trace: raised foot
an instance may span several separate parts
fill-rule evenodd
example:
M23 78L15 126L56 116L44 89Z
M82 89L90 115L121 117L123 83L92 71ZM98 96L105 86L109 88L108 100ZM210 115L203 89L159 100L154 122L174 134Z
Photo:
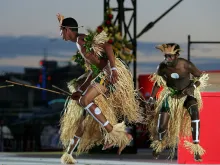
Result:
M114 145L112 144L108 144L107 142L107 144L103 146L102 150L105 150L110 148ZM122 151L126 146L125 144L124 146L122 146L118 149L117 153L120 155ZM133 138L131 134L126 133L127 138L128 136L129 142L130 143L133 139Z
M107 142L107 144L103 146L102 150L105 150L110 148L114 145L112 144L108 144Z
M199 154L195 154L194 156L194 160L198 162L202 162L202 159L200 155Z
M133 139L132 135L127 133L126 134L127 138L128 136L129 142L127 145L130 144L130 143ZM122 146L119 148L117 153L118 153L119 156L123 150L126 146L125 144L124 146Z

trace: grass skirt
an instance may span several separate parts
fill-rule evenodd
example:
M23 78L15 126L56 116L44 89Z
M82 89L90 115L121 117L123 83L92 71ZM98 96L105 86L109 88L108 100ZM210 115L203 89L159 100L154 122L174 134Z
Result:
M85 129L80 141L79 145L77 149L77 154L87 151L96 145L112 144L120 147L126 145L130 142L125 133L125 124L123 121L126 121L126 124L131 124L136 123L143 122L143 118L141 112L139 108L139 103L137 99L138 96L137 91L134 90L133 81L132 75L127 69L125 65L118 59L116 59L116 66L117 68L119 81L115 84L116 90L108 95L102 94L95 98L94 102L101 110L107 119L113 126L113 132L107 133L106 131L98 122L94 120L92 116L87 115L84 123ZM60 120L60 139L65 149L68 147L70 139L73 138L79 125L84 109L76 103L78 102L71 99L67 99L64 112ZM81 85L84 80L85 80L86 76L81 76L79 80L74 80L68 83L68 86L71 93L77 89L77 85ZM122 121L123 123L118 123L118 120Z
M179 137L183 137L185 139L185 143L186 149L189 149L191 153L195 153L199 152L200 154L204 153L204 150L200 147L202 146L193 146L196 145L189 142L189 138L191 137L191 121L190 116L187 110L183 106L187 96L185 96L179 99L173 98L169 96L170 92L164 81L161 76L154 74L151 80L157 82L158 85L163 87L163 89L160 94L156 104L156 106L153 117L152 115L151 117L152 121L149 126L149 129L151 136L152 143L151 146L156 152L160 152L164 149L166 148L170 148L172 149L176 148L179 141ZM163 101L167 96L170 109L170 118L168 124L168 128L164 137L162 141L158 141L157 138L158 134L156 130L157 130L158 119L160 111ZM207 86L208 74L204 74L200 77L201 78L194 81L200 81L200 86L194 90L194 97L197 99L199 111L202 109L202 99L200 94L200 90Z

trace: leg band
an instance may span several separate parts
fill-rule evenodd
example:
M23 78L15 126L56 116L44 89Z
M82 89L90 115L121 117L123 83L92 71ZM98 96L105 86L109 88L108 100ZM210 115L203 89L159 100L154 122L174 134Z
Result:
M195 128L191 128L193 129L193 132L195 132L195 139L193 139L193 142L199 142L199 124L200 120L193 120L190 122L195 123ZM194 129L195 129L195 130L194 131Z
M160 141L162 141L164 133L167 131L165 130L162 132L158 132L159 140Z
M159 131L159 127L160 123L161 114L159 114L157 125L157 131Z
M106 121L103 125L104 127L108 125L109 123L109 121Z
M95 115L98 115L101 114L101 111L99 107L96 107L95 110L94 109L95 116L90 110L89 108L95 103L92 102L86 106L85 109L85 111L86 109L88 113L99 123L103 126L105 127L106 126L109 124L109 121L107 121L104 123L102 123Z
M71 148L72 145L74 145L74 147L72 148L72 150L70 151L70 155L72 155L73 152L78 145L80 141L81 138L77 136L74 136L74 138L70 140L70 142L67 150L68 153ZM76 143L75 143L75 140L77 140ZM75 138L76 138L76 139ZM75 139L75 140L74 140ZM75 145L74 145L75 144Z

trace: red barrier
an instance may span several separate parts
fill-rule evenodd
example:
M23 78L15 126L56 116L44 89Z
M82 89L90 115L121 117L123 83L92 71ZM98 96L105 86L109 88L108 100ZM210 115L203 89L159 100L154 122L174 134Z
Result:
M139 75L138 81L140 92L142 93L146 100L150 97L154 83L150 81L150 74L147 74L143 75ZM160 92L162 89L162 87L157 94L157 96L158 96Z
M178 147L178 163L181 164L220 164L219 150L220 148L220 131L219 127L220 123L220 92L204 92L203 94L202 92L203 105L203 109L201 110L200 117L201 122L200 129L200 143L201 145L206 151L205 155L203 155L203 161L200 163L194 161L193 156L183 147L183 143L182 139Z
M146 75L139 75L138 82L140 90L140 91L146 99L147 98L150 96L152 90L153 84L150 80L149 81L150 75L148 74L144 74Z

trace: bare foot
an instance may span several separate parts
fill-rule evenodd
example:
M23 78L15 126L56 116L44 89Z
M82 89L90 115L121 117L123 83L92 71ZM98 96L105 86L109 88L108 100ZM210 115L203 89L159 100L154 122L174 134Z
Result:
M200 155L199 154L195 154L194 156L194 160L198 162L202 162L202 159Z
M107 144L103 146L102 150L105 150L110 148L114 145L112 144L108 144L107 142Z
M126 146L125 144L124 146L122 146L119 148L117 153L118 153L119 156L123 150ZM133 138L131 134L126 133L127 136L129 140L129 141L128 145L133 139Z

